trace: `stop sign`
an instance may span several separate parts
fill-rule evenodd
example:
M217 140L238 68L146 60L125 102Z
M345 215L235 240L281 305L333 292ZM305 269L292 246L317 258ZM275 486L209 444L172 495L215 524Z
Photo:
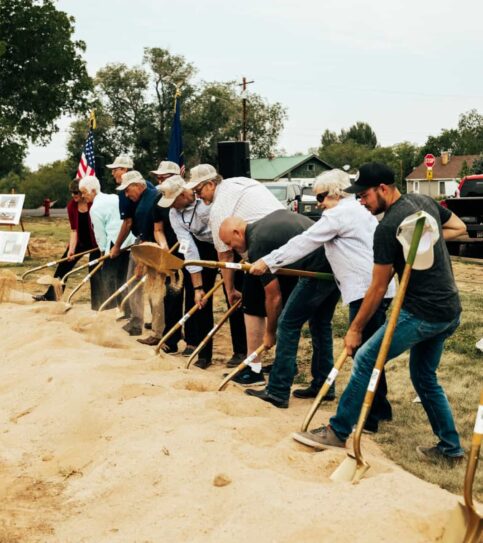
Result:
M431 168L433 167L435 163L435 159L434 155L430 154L426 154L424 157L424 163L427 168Z

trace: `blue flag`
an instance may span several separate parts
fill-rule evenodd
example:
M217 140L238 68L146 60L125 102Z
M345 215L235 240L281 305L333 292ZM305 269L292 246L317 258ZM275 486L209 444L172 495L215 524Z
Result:
M185 171L183 146L182 137L182 132L180 114L180 106L179 93L177 92L175 99L175 114L172 122L168 154L168 160L177 163L180 167L182 177Z

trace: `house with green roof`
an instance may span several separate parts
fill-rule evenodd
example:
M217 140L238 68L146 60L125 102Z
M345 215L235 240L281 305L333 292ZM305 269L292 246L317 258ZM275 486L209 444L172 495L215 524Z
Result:
M310 154L306 155L298 155L287 157L278 157L258 159L250 159L251 178L261 182L280 181L278 180L291 181L298 181L303 182L308 185L322 172L332 169L331 165L322 160L316 154Z

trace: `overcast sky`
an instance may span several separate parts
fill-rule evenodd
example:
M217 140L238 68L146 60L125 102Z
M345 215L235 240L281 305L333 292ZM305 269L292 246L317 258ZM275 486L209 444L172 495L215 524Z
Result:
M327 128L336 132L361 120L373 126L381 146L406 141L423 144L428 135L437 135L442 128L455 127L460 114L474 107L483 114L483 43L481 27L483 4L482 0L385 0L241 0L58 0L57 6L75 17L76 38L84 40L88 46L85 56L90 75L108 63L123 62L131 66L141 64L144 47L168 48L172 53L181 54L198 68L198 79L208 81L240 80L244 76L256 82L250 87L271 102L278 101L287 107L289 117L278 146L292 153L319 146L321 133ZM61 130L46 148L32 147L27 160L30 167L64 158L68 122L65 118L61 124Z

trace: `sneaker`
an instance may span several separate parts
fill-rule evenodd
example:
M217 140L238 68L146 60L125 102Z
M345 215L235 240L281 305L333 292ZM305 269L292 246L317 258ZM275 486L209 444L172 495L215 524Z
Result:
M182 356L187 357L191 356L191 353L192 355L196 347L189 345L187 345L181 354Z
M252 368L248 368L241 372L233 378L233 382L234 382L243 386L248 386L265 385L265 379L262 373L257 373L250 369Z
M237 367L239 364L245 360L247 356L246 353L236 353L226 362L226 367L231 368Z
M311 385L304 389L298 389L294 390L293 395L295 397L305 399L312 398L316 397L320 389ZM331 387L325 397L324 397L323 401L334 401L336 397L335 395L335 391L333 387Z
M418 446L416 449L417 456L422 460L428 462L435 463L439 463L443 462L452 467L460 463L464 460L464 454L457 456L451 456L447 455L440 451L436 446L431 447L427 447Z
M154 336L150 336L146 338L137 339L137 343L138 342L145 345L152 346L156 346L159 344L160 338L158 338Z
M166 343L162 345L161 349L162 349L164 353L169 354L174 354L178 352L178 350L177 346L174 346ZM159 344L159 339L158 342Z
M200 358L193 364L197 367L204 370L208 368L208 367L212 365L212 362L213 361L202 358Z
M266 389L260 390L251 389L247 389L245 392L247 395L256 397L273 405L278 408L288 408L288 400L284 400L273 395L269 393Z
M269 364L267 365L262 367L262 372L267 375L271 372L273 368L273 364Z
M39 295L32 295L33 300L36 301L49 301L46 296L42 294L37 294Z
M297 432L292 434L293 439L298 442L314 448L317 450L332 449L345 449L346 445L345 441L339 439L330 426L331 425L325 426L306 432Z

